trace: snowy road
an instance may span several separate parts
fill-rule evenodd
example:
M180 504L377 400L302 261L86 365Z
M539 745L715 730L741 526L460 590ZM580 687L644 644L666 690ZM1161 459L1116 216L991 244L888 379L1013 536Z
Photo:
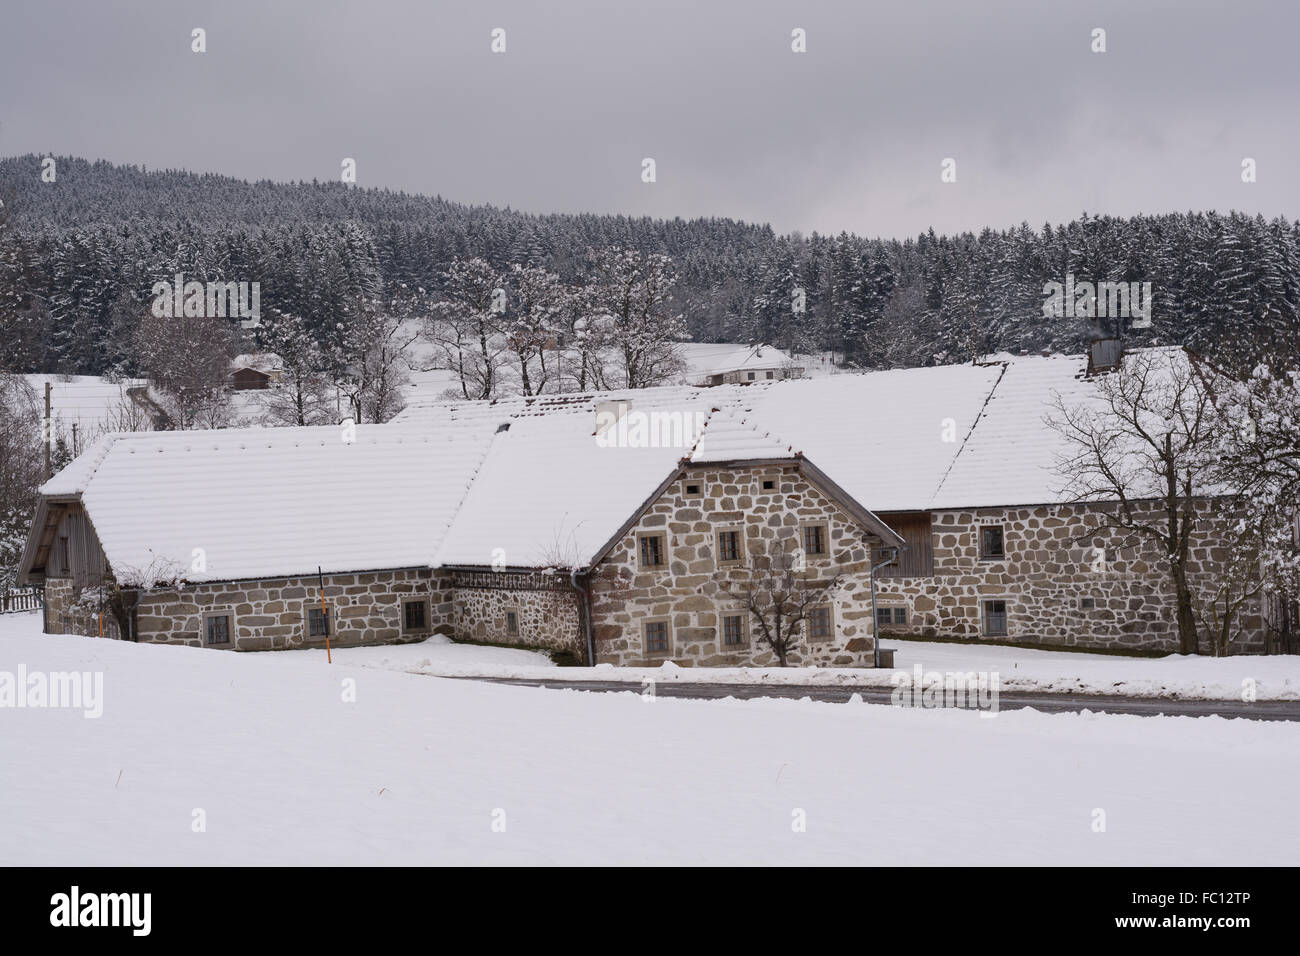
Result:
M1300 701L1263 701L1249 702L1127 697L1103 695L1001 691L998 698L998 708L1005 710L1030 708L1047 713L1087 712L1152 716L1210 716L1280 721L1300 721ZM655 696L692 699L757 698L811 699L818 702L844 703L857 693L865 703L890 705L892 689L855 686L805 685L678 683L654 682ZM520 686L607 692L643 692L645 686L640 682L612 680L606 681L509 678L465 678Z

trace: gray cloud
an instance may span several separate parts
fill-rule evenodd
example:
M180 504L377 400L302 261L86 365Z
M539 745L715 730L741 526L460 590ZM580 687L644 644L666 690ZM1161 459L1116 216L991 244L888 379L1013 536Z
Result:
M1268 2L1059 3L961 0L877 3L701 0L433 3L423 0L229 2L10 0L0 18L0 155L46 151L268 179L335 179L343 156L356 157L360 183L537 211L733 216L791 230L897 235L1063 220L1083 211L1123 214L1213 208L1297 216L1300 133L1294 122L1300 71L1289 45L1300 23L1300 8ZM1239 164L1246 155L1259 161L1259 183L1242 185ZM958 160L958 183L940 184L939 163L948 155ZM506 28L509 52L495 56L488 48L492 27ZM1091 28L1106 28L1109 53L1089 52ZM207 29L208 53L190 53L190 29ZM658 182L640 182L641 158L656 158ZM808 53L790 52L790 30L807 30Z

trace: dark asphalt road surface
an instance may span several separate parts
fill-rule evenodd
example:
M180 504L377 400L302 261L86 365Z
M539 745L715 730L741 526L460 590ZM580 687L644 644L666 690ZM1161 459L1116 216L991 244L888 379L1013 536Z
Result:
M1300 721L1300 701L1264 701L1252 702L1130 697L1119 696L1001 690L997 707L1004 710L1030 708L1049 713L1081 712L1086 711L1147 716L1217 716L1261 720ZM654 692L657 697L696 699L810 698L821 702L844 703L856 692L865 703L890 705L893 688L833 685L772 685L678 682L656 682ZM640 681L500 678L459 678L520 686L600 692L642 692Z

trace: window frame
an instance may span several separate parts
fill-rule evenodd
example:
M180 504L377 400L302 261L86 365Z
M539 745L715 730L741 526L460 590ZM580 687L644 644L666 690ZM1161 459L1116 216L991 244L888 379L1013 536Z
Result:
M640 629L643 652L648 657L671 657L673 649L672 619L665 617L643 619ZM650 626L662 625L664 629L665 648L661 650L652 649L649 631Z
M804 614L803 621L806 625L805 638L808 643L829 643L833 641L836 633L836 624L833 604L823 603L809 606ZM814 612L826 611L826 618L827 632L825 636L815 636L813 626Z
M983 598L981 602L981 635L988 637L1009 637L1010 610L1011 602L1006 598ZM991 612L990 605L1000 603L1002 607L1001 616L1003 628L999 631L995 631L990 628L990 614L996 612Z
M750 642L750 636L749 615L744 611L732 613L722 613L719 629L719 647L724 651L746 648ZM732 642L727 641L727 624L728 620L740 620L740 637L738 641Z
M658 531L656 532L641 532L636 534L635 538L636 562L639 570L662 570L668 568L667 532ZM659 563L651 565L644 562L644 553L643 542L649 539L658 539Z
M319 600L308 600L306 604L305 622L306 636L307 640L335 636L332 624L333 615L322 609ZM325 626L325 632L315 635L312 630L312 613L320 614ZM327 602L326 609L329 606Z
M900 604L883 604L876 607L876 628L891 627L907 627L910 616L908 606ZM882 614L889 619L880 621Z
M432 629L431 622L431 602L428 596L420 597L402 597L400 604L400 633L404 635L412 634L431 633ZM409 626L408 622L407 607L417 604L423 605L423 614L424 622L422 626L416 627Z
M519 625L519 613L517 608L507 608L505 611L505 633L509 636L518 636L520 632Z
M714 532L715 563L718 568L733 568L743 566L747 559L747 553L744 530L743 526L716 528ZM727 559L723 558L722 535L735 534L735 557Z
M807 558L816 559L830 559L830 527L828 521L803 522L800 526L800 546ZM815 529L820 532L820 539L821 551L810 551L807 546L808 542L808 532Z
M706 497L706 486L703 479L683 479L682 486L682 497L688 499L697 499ZM691 486L695 486L698 490L694 492L690 491Z
M1000 523L990 522L978 524L978 538L977 543L979 560L991 562L1003 561L1007 559L1005 526ZM988 553L985 548L985 533L990 530L997 530L1000 550L997 554Z
M226 608L222 609L213 609L202 612L202 622L200 639L202 647L223 648L235 646L235 616L233 608ZM223 618L227 619L226 632L226 641L212 642L208 640L209 626L209 621L216 618Z

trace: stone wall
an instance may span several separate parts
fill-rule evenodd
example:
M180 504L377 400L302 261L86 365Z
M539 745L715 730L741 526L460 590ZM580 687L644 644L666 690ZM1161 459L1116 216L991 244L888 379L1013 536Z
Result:
M669 659L682 666L773 666L777 656L759 640L746 604L753 554L796 545L806 523L825 525L829 555L806 559L814 587L840 573L840 586L825 600L832 610L832 639L810 643L805 632L789 658L792 665L869 666L874 637L869 578L869 551L880 544L791 464L734 469L702 468L673 483L619 542L591 577L592 623L597 663L654 667ZM1165 558L1151 542L1110 529L1084 540L1101 521L1101 506L1064 505L939 511L932 515L933 575L878 579L878 606L902 610L907 623L882 626L882 635L986 640L1093 649L1177 652L1178 638ZM332 611L331 642L339 646L416 640L435 632L488 643L528 645L586 655L579 605L566 577L512 572L441 572L415 569L325 576L325 592ZM316 577L204 584L145 594L136 618L139 641L202 645L204 612L226 611L232 616L233 650L257 650L323 646L324 640L307 636L307 607L317 604ZM99 621L69 577L45 580L47 632L97 635ZM1193 582L1203 594L1213 586L1224 553L1214 529L1227 518L1204 503L1202 529L1193 542ZM1248 605L1246 636L1231 647L1234 654L1265 649L1260 601ZM638 539L645 534L663 534L666 563L660 570L639 567ZM417 596L429 600L425 629L412 633L402 629L402 601ZM730 529L741 531L745 561L719 562L716 532ZM979 529L987 523L1002 527L1005 555L995 560L980 558ZM983 601L1006 601L1006 635L986 634ZM723 644L722 616L744 615L748 639L738 647ZM667 624L668 653L651 653L644 644L647 619ZM517 634L508 628L509 611L517 612ZM105 635L114 636L114 623L105 616Z
M798 546L803 524L824 524L828 534L829 554L807 557L808 577L814 587L833 578L837 570L846 574L843 588L826 600L832 607L833 634L828 641L808 642L804 633L789 658L791 665L862 666L871 663L870 607L863 608L859 597L870 552L879 543L800 473L797 464L734 469L698 469L671 485L619 542L592 576L592 612L597 661L616 665L657 666L668 659L682 666L775 666L778 656L756 637L753 619L745 607L750 578L749 558L755 554ZM663 569L641 569L637 555L640 535L664 533L667 562ZM733 529L741 531L746 560L731 565L718 561L716 532ZM647 620L664 620L668 625L669 653L658 655L647 650L643 627ZM737 648L723 644L722 615L745 615L748 641Z
M569 586L567 577L502 571L477 573L453 572L451 582L454 592L454 633L457 638L486 643L524 645L571 652L580 660L585 659L586 651L576 594ZM516 630L512 632L509 627L509 612L515 612Z
M932 518L933 576L878 579L878 604L907 609L907 625L882 627L882 634L962 638L1084 648L1178 652L1179 642L1166 558L1151 541L1110 528L1086 540L1080 540L1100 525L1105 508L1097 505L1064 505L1003 509L936 511ZM1202 529L1192 540L1193 582L1204 594L1216 579L1215 566L1224 556L1213 529L1226 518L1207 503L1200 506ZM1003 527L1005 557L1000 560L980 559L978 529L985 523ZM981 603L992 598L1007 601L1007 635L985 634ZM1263 650L1263 624L1258 601L1244 622L1250 634L1232 648L1235 654ZM1161 520L1153 505L1147 506L1152 521Z
M227 612L231 616L232 642L219 649L264 650L325 646L324 637L310 637L307 632L307 608L319 605L317 576L245 582L207 583L145 593L137 612L137 638L140 642L169 643L203 646L204 620L206 612ZM326 575L324 592L331 619L331 644L337 647L419 640L433 633L451 633L454 594L444 577L427 568ZM46 626L57 633L67 623L70 633L95 634L92 623L71 612L71 589L56 586ZM426 627L413 631L403 629L402 608L404 600L427 599Z
M61 578L46 578L44 583L45 593L44 630L48 633L60 633L97 636L99 627L98 616L79 603L80 591L71 577ZM116 635L116 625L107 622L110 615L106 615L105 635Z

